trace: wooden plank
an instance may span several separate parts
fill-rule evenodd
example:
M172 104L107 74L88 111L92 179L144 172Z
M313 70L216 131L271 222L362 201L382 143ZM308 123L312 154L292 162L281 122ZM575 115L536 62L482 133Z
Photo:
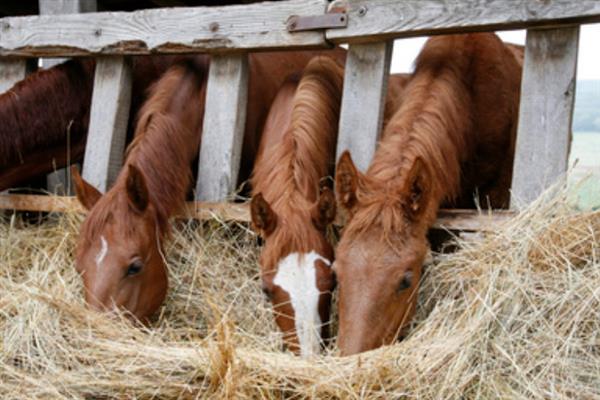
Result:
M354 162L361 171L366 171L375 151L381 130L393 43L393 41L368 44L354 44L349 46L346 63L337 148L337 158L345 150L350 150Z
M132 82L131 67L128 61L122 56L98 58L96 66L90 120L83 169L83 177L100 191L105 192L115 180L122 165L131 99L131 88Z
M0 55L55 56L71 56L107 54L132 54L181 53L214 51L219 52L243 49L300 48L329 46L322 31L287 33L286 21L292 15L305 15L324 14L327 0L287 0L287 1L217 7L204 7L143 10L132 12L113 12L48 16L11 17L0 19Z
M515 217L517 213L513 211L503 210L496 210L490 213L485 213L475 210L445 209L438 212L438 218L433 227L435 229L475 231L493 231L511 218ZM8 195L0 195L0 209L27 211L58 212L86 212L75 197L48 196L38 195L21 195L12 194ZM249 223L251 219L248 203L197 202L187 202L182 212L174 217L179 218L191 218L203 220L215 218L223 220Z
M91 12L97 11L97 0L38 0L40 15L48 15L67 14ZM47 175L46 180L47 190L51 193L62 195L70 195L74 194L70 185L70 174L68 168L61 168ZM40 60L41 68L50 68L67 60L66 58L44 58Z
M335 43L354 43L387 40L396 38L477 31L486 31L520 29L537 26L554 27L561 24L577 24L595 22L600 22L600 0L496 0L474 1L439 0L380 0L376 1L366 0L348 0L348 25L346 29L331 29L326 32L326 38Z
M28 72L28 60L23 58L20 59L4 58L0 60L0 94L12 88L14 84L24 79Z
M566 172L571 136L571 126L575 93L577 58L579 34L579 26L565 28L541 30L527 30L526 47L521 95L519 121L513 172L511 205L514 207L532 202L559 177Z
M199 162L198 179L196 187L196 199L203 201L222 201L235 190L239 169L246 115L248 80L248 59L247 54L214 56L211 61L207 86L206 102Z

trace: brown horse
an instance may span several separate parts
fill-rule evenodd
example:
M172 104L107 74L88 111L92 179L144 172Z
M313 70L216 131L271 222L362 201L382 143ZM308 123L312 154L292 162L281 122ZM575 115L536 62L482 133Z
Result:
M200 143L208 63L207 56L195 56L185 64L172 67L157 83L141 111L137 126L135 139L128 149L125 165L113 187L103 196L75 173L76 194L80 201L90 212L82 227L76 259L77 268L83 275L86 299L93 308L103 310L118 308L125 309L138 319L147 320L163 302L167 288L167 276L162 249L163 241L168 230L168 218L183 204L189 188L192 162L197 156ZM294 53L259 53L250 55L247 121L242 154L242 166L252 164L262 126L271 103L279 87L290 73L300 72L316 52L298 52ZM248 176L248 172L242 170L240 177Z
M335 199L331 190L325 189L319 196L319 188L323 178L333 173L339 113L342 92L344 52L336 51L338 60L325 56L315 57L308 65L300 78L291 78L281 87L268 115L251 181L254 195L251 204L251 214L254 227L266 240L260 259L263 290L273 305L276 322L284 334L284 342L292 351L306 356L318 353L322 337L327 339L331 297L335 282L330 267L333 260L333 249L324 232L335 216Z
M0 96L0 191L26 182L39 175L45 174L67 165L68 161L75 162L82 160L86 141L94 77L95 63L93 59L73 59L50 69L37 71L15 85ZM166 56L132 57L132 101L130 115L135 116L145 98L145 94L149 86L165 72L167 68L183 57ZM134 118L130 118L129 137L133 137Z
M366 175L357 171L348 153L341 155L336 172L336 194L341 205L348 210L350 218L337 249L335 269L339 286L339 312L340 318L338 344L343 356L371 349L393 341L413 316L423 260L427 249L426 234L441 204L466 206L473 205L473 192L478 189L482 204L498 207L507 205L517 122L521 68L509 49L493 34L470 34L436 37L429 40L417 60L415 73L405 89L401 105L385 129L383 138Z
M251 210L253 225L265 240L260 262L263 290L273 305L276 322L284 334L284 342L291 351L307 356L317 353L323 340L329 338L329 325L331 293L336 283L330 267L333 260L333 250L325 235L326 226L335 218L335 202L331 191L325 187L319 196L319 188L325 179L333 173L343 79L345 52L338 52L313 59L300 77L292 77L281 88L270 110L261 141L252 179L253 195ZM390 78L384 118L389 119L407 79L407 75L395 75Z

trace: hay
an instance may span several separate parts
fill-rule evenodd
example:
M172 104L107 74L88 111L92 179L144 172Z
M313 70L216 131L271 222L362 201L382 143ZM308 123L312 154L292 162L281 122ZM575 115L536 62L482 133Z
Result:
M255 236L243 226L212 223L179 225L167 251L170 267L170 295L156 322L148 329L134 327L122 318L116 321L86 310L82 301L80 280L71 264L74 241L81 216L54 217L42 226L32 226L13 216L0 223L0 398L193 398L197 397L232 398L386 398L391 397L450 398L600 398L600 213L574 213L561 194L540 200L496 233L475 241L459 243L461 250L451 255L437 255L426 272L421 290L417 317L408 336L403 342L354 357L340 358L333 352L308 361L280 351L280 337L273 323L270 308L262 297L256 264L258 249Z

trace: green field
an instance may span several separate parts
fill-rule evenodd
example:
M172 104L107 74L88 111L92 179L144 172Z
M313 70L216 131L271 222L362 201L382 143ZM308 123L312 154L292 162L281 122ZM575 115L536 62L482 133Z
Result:
M600 132L574 132L569 161L569 166L573 167L569 176L569 183L573 185L575 200L578 206L583 209L600 209Z

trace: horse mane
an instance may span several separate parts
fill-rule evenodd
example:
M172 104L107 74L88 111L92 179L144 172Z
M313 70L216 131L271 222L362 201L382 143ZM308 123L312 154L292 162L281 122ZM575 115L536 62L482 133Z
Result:
M93 84L94 60L73 59L52 68L35 72L16 84L12 88L0 95L0 161L0 167L5 168L14 163L19 163L36 148L42 148L66 142L65 136L70 133L73 143L85 139L89 116Z
M473 135L469 135L473 122L471 92L465 78L472 61L472 46L467 36L453 36L449 46L448 37L431 38L417 59L415 72L403 93L402 103L385 128L384 133L373 160L366 174L359 180L358 201L360 206L346 229L350 232L362 231L374 224L381 228L382 237L387 238L393 233L403 231L409 224L403 208L408 193L403 193L413 165L419 160L430 179L426 182L429 201L419 227L427 229L435 218L438 205L443 200L451 200L460 195L461 163L471 155L475 146Z
M308 240L300 228L306 224L306 218L319 194L319 184L322 178L332 173L334 166L340 104L343 81L343 67L331 58L324 56L319 56L312 59L304 70L294 94L289 127L277 127L286 130L280 142L266 149L259 159L253 171L252 180L253 194L262 193L263 197L268 201L275 212L286 217L281 223L287 223L295 229L285 229L289 236L281 240L299 248Z
M114 210L127 206L127 197L125 187L128 171L127 165L133 165L143 172L151 202L157 212L157 221L161 235L168 233L168 218L179 208L183 206L192 176L190 163L197 156L201 135L201 128L206 86L206 73L208 66L206 58L197 58L171 67L150 89L150 96L140 111L137 121L135 137L127 149L124 165L113 187L95 205L82 228L82 236L88 239L93 239L111 218ZM123 225L132 232L136 229L134 222L126 219L133 213L121 213L118 218L124 218ZM195 114L194 118L188 118L190 113Z

